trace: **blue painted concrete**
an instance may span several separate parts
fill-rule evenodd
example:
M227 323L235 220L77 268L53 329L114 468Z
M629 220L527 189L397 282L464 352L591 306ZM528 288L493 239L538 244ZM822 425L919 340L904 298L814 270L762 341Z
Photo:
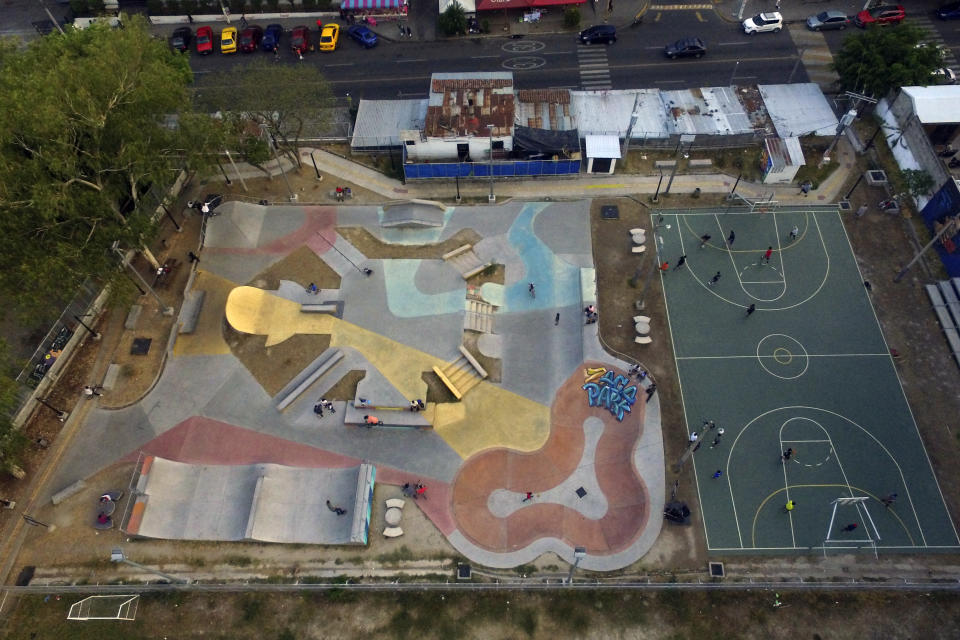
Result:
M435 294L424 294L415 284L415 276L422 261L415 259L396 259L382 261L389 311L395 316L408 318L455 313L462 313L464 309L465 287Z

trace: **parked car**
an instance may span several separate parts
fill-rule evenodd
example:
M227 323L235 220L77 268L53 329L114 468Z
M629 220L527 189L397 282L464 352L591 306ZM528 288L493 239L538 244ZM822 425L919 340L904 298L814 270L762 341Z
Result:
M283 29L280 24L270 24L265 29L261 43L261 48L265 51L273 51L273 49L279 47L280 41L282 35Z
M956 84L956 74L951 68L940 68L932 72L933 84L942 85L949 85Z
M848 27L851 22L850 18L842 11L832 10L827 10L807 18L806 23L807 27L814 31L830 30L833 29L842 30Z
M183 26L174 30L170 38L170 45L173 49L182 52L186 52L189 48L193 35L192 28Z
M579 33L578 40L585 45L601 43L606 44L611 44L616 42L616 28L612 25L596 25L587 28Z
M363 25L354 25L349 27L347 33L351 38L366 48L371 48L377 45L378 41L377 35L367 27Z
M960 19L960 2L952 2L940 7L937 11L937 16L942 20L949 20Z
M859 12L855 19L855 24L859 27L864 28L875 25L898 24L905 18L905 11L902 5L888 5L884 6L880 6Z
M223 29L221 33L220 44L220 49L222 54L231 54L237 52L237 28L229 26Z
M241 52L248 53L256 51L262 41L263 35L263 30L260 26L252 25L243 30L239 37L239 48Z
M209 26L202 26L197 29L196 36L196 43L197 53L201 55L207 55L213 52L213 29Z
M666 56L672 59L680 57L690 57L701 58L706 52L706 47L703 41L697 37L689 37L678 40L671 44L666 45L664 52Z
M310 32L308 27L300 25L294 28L291 33L291 47L295 54L301 55L310 50Z
M320 32L318 47L322 51L334 51L338 43L339 33L340 26L336 23L328 23L323 26Z
M743 21L742 28L746 34L754 34L762 32L778 32L782 30L783 22L782 15L778 12L771 12L769 13L760 13L753 17Z

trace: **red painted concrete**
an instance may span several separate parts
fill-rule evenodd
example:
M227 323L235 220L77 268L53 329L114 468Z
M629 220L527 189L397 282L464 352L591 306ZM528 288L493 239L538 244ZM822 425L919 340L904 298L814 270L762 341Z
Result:
M603 407L589 407L583 388L584 368L604 366L604 363L586 362L571 375L558 391L551 409L551 432L545 445L534 453L522 453L501 448L482 452L467 460L454 481L452 495L452 511L457 526L466 537L479 546L495 552L510 552L527 546L539 538L552 537L561 539L572 545L585 546L590 554L610 554L625 549L643 530L649 519L649 494L632 462L633 450L642 430L645 397L642 391L633 410L620 422ZM490 494L497 489L538 493L551 489L571 475L582 457L584 446L583 422L590 416L603 420L605 427L596 449L595 468L598 482L608 503L608 511L600 519L589 519L569 507L553 503L529 502L506 518L496 517L487 507Z

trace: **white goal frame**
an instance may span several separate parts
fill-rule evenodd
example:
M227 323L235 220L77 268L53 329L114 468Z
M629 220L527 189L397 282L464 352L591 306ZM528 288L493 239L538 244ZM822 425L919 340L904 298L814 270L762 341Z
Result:
M874 554L878 559L877 543L882 538L866 506L869 498L865 496L858 497L838 497L831 502L832 508L831 516L823 543L823 552L825 557L828 548L848 548L852 545L861 546L870 546L873 550ZM836 539L831 537L837 513L839 507L846 507L853 506L864 522L863 531L866 537L857 539Z
M67 618L69 620L83 621L92 620L118 620L133 621L136 617L139 595L93 595L71 605Z

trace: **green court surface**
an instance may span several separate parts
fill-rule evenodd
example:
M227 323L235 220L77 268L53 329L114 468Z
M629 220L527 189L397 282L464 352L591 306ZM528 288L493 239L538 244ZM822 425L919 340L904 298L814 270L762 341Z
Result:
M708 548L715 553L844 550L913 551L958 550L960 542L934 475L837 210L817 206L760 213L702 210L653 212L660 261L669 261L671 269L662 275L688 431L704 432L703 421L714 420L718 428L707 429L693 458ZM833 505L834 499L865 496L859 503ZM888 509L880 500L894 492L898 496ZM737 234L731 248L724 242L732 229ZM673 270L680 255L687 255L686 265ZM787 499L797 502L791 514L784 510ZM769 246L773 249L769 264L761 259ZM781 453L791 447L791 459L781 462ZM713 236L705 246L699 249L702 234ZM713 442L720 427L726 431L714 447ZM709 281L719 270L721 278L712 286ZM794 224L799 232L795 240L789 236ZM753 315L746 314L749 304L757 305Z

